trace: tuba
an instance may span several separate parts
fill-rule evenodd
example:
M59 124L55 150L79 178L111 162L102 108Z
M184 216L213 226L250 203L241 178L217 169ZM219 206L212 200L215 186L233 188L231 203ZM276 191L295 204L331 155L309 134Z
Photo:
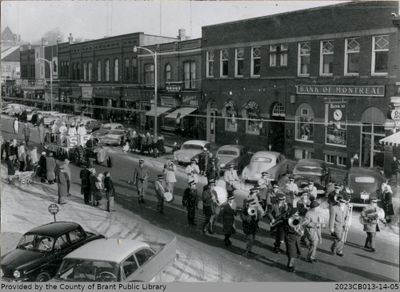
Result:
M304 221L299 215L297 212L290 217L289 216L288 223L289 227L296 232L297 235L302 236L304 235L304 226L303 228Z
M265 215L265 213L259 201L257 196L252 196L247 202L248 205L247 214L251 216L255 216L256 219L260 219L258 218L259 216L261 217Z

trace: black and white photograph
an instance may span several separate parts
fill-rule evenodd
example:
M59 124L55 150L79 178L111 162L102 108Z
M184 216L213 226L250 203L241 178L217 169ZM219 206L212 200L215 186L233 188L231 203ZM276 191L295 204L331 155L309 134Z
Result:
M12 283L29 282L69 283L64 289L88 289L77 282L105 282L100 290L133 289L126 282L156 282L145 289L164 291L169 283L232 283L251 282L398 283L400 279L399 261L400 195L400 1L162 1L71 1L6 1L1 1L1 114L0 125L1 163L1 288L13 290ZM400 289L397 283L384 289Z

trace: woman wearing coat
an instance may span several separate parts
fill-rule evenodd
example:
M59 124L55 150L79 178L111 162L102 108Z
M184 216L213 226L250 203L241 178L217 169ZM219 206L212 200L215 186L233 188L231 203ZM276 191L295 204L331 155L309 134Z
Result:
M115 211L114 208L114 197L115 191L113 183L110 172L106 171L104 174L105 178L104 179L104 188L107 200L107 211L110 212Z
M49 183L49 184L53 184L55 180L55 174L56 162L53 156L53 154L51 151L46 158L46 178Z
M61 204L66 204L67 200L68 192L68 175L65 164L62 164L57 167L57 177L56 177L58 189L58 203Z
M386 183L388 182L383 182L381 188L381 206L385 213L385 218L387 223L391 223L391 218L394 214L394 210L392 198L393 194L391 187Z
M230 247L232 244L230 240L230 238L236 231L234 225L235 218L236 212L234 205L234 196L229 196L228 201L221 206L220 216L222 220L223 228L223 232L225 236L224 241L224 243L226 247Z

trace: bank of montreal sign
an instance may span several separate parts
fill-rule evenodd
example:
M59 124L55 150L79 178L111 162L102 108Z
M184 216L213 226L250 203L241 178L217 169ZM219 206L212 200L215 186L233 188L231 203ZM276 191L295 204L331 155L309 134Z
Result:
M373 97L385 97L385 86L375 86L367 85L363 86L351 85L296 85L296 94L301 95L323 95L346 96Z

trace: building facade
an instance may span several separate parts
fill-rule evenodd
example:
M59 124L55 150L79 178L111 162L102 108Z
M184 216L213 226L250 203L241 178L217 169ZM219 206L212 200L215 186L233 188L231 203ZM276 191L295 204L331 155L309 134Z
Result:
M388 152L379 145L378 141L385 136L385 124L389 108L390 97L399 93L400 78L399 26L391 14L398 11L398 2L390 2L374 1L341 4L203 27L202 34L202 82L205 99L201 109L207 114L206 137L220 144L236 142L258 149L271 149L284 153L291 158L315 158L325 160L330 166L349 167L351 157L356 153L360 158L360 164L367 167L378 166L383 167L390 158Z

